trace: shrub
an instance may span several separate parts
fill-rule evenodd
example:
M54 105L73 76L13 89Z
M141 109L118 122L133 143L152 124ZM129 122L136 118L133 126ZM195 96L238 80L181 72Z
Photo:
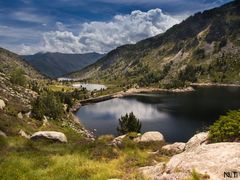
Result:
M16 69L11 73L10 78L11 83L22 86L25 86L26 84L26 78L24 74L25 74L23 70L18 68L19 69Z
M135 132L139 133L141 129L141 122L136 117L133 113L133 112L129 113L128 115L128 113L124 116L122 116L119 120L119 126L117 127L117 131L121 134L125 134L131 132Z
M240 139L240 110L236 111L231 111L226 114L228 115L220 116L220 118L211 126L210 127L209 136L209 140L212 142L220 142L235 141L239 141Z
M55 94L48 92L44 92L46 93L41 94L33 104L32 114L34 118L41 120L42 119L44 115L49 117L55 119L61 118L63 114L63 107L59 97L54 95Z

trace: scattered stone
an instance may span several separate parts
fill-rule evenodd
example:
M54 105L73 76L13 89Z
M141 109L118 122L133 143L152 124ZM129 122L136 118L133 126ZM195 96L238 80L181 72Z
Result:
M48 120L46 116L43 116L43 122L42 126L48 126L49 125Z
M31 136L26 133L26 132L21 129L18 134L23 137L27 139L30 139Z
M176 153L180 153L184 151L185 147L185 143L179 142L177 142L173 144L169 144L162 147L162 149L170 152Z
M53 131L41 131L34 133L31 137L31 139L35 139L44 138L58 141L63 143L67 143L67 139L64 133Z
M17 116L19 119L23 119L22 111L21 113L20 111L17 115Z
M0 109L3 110L6 105L4 101L1 99L0 100Z
M139 142L150 142L154 141L165 142L164 137L160 132L156 131L150 131L143 134L143 135L134 139L134 141Z
M111 144L115 146L121 146L122 144L123 139L127 136L126 134L124 135L119 136L115 138L114 138Z
M26 116L28 118L30 118L31 112L31 111L28 112L23 115Z
M185 150L188 151L189 151L203 144L206 144L207 143L208 133L209 132L203 132L199 133L195 135L186 143Z
M0 130L0 136L5 137L6 139L7 136L4 132Z

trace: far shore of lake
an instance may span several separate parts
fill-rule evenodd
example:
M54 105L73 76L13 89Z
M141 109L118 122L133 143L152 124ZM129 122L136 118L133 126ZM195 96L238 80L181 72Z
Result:
M122 91L106 95L102 96L95 97L87 99L82 100L78 102L71 108L71 112L76 112L82 106L89 104L96 103L108 100L115 98L118 98L128 96L139 93L159 93L163 92L176 93L183 93L195 91L194 87L236 87L240 87L240 84L232 84L214 83L191 83L189 87L172 89L154 88L150 87L142 88L131 88L125 91Z

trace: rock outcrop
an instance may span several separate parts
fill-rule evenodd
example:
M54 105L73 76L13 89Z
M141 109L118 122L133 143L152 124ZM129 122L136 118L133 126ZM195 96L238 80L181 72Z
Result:
M186 144L181 142L177 142L173 144L169 144L162 147L162 149L173 153L180 153L184 151L185 147Z
M0 109L3 110L6 105L4 101L1 99L0 100Z
M201 145L204 144L208 143L207 142L208 134L208 132L203 132L199 133L195 135L186 143L185 150L188 151L194 148L196 148Z
M240 143L218 143L214 144L211 144L199 146L195 149L191 151L186 151L180 154L173 156L167 164L166 168L166 172L174 173L174 170L179 169L182 173L186 174L190 172L194 169L201 174L205 174L209 175L211 179L223 179L224 172L233 171L238 171L240 166Z
M67 143L67 139L64 133L53 131L41 131L34 133L31 137L31 139L39 139L44 138L57 141L64 143Z
M139 142L150 142L154 141L165 142L164 137L160 132L156 131L150 131L143 134L143 135L134 139L134 141Z
M208 133L199 133L191 138L186 144L187 149L183 152L179 154L173 156L168 163L160 163L154 166L148 166L139 169L145 175L151 179L158 180L169 179L167 180L185 179L191 177L191 173L194 169L198 173L206 177L214 180L217 179L224 179L224 172L230 172L239 171L240 163L240 143L234 142L208 144L206 144L206 138ZM171 149L171 145L167 145L167 149Z

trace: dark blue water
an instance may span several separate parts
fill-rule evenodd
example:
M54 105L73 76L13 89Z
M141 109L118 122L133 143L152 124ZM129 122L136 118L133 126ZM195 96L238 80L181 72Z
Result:
M114 99L81 107L76 114L87 128L91 130L96 129L96 135L109 134L117 135L116 127L117 127L119 118L127 113L132 112L142 121L142 132L151 131L160 131L168 142L182 141L186 141L198 131L201 131L213 123L221 114L225 114L229 110L240 109L240 88L232 88L215 87L213 88L198 88L195 92L181 93L139 94L134 95L127 97Z

